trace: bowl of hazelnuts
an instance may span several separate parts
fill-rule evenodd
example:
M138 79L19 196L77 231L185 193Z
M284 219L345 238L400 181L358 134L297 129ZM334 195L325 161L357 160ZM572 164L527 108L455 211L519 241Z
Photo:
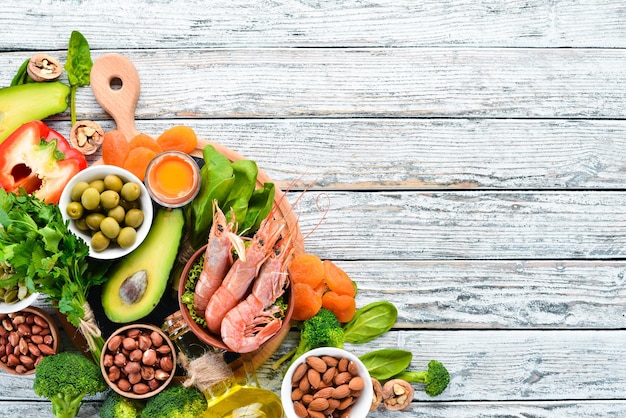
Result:
M149 324L133 324L119 328L108 338L102 351L100 364L103 376L109 387L119 394L128 398L137 399L144 399L155 395L167 387L173 378L176 370L176 358L174 345L161 329Z

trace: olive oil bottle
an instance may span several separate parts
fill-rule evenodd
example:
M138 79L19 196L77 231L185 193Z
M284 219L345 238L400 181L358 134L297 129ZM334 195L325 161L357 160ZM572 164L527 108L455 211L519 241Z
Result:
M200 341L190 330L186 324L180 311L166 317L163 328L177 347L179 351L179 358L183 359L183 367L187 372L187 384L192 384L202 391L207 399L208 406L203 416L207 418L282 418L284 413L280 397L270 390L264 389L259 386L252 363L246 359L244 355L239 359L243 362L244 376L237 379L224 357L224 353Z

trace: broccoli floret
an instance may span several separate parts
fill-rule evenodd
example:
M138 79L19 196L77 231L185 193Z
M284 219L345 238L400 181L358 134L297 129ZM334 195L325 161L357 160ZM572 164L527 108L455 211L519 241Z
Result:
M41 361L35 370L35 378L33 384L33 388L36 394L47 398L51 401L53 414L58 418L72 418L76 416L80 408L82 400L86 395L94 395L107 389L107 385L104 380L99 367L90 359L78 353L70 352L62 352L57 354L45 357Z
M104 401L100 410L100 418L140 418L144 404L138 400L130 399L120 395L114 391L110 391Z
M344 335L342 327L334 313L326 308L321 308L317 314L301 323L301 330L300 341L295 351L294 359L312 349L320 347L330 347L343 348L344 342Z
M201 391L194 387L186 387L181 385L168 386L167 388L155 396L148 400L142 414L143 417L158 418L196 418L206 410L208 406L207 400Z
M299 323L300 335L300 340L298 346L285 354L275 362L272 366L274 370L278 369L283 363L291 359L291 363L304 353L315 348L322 347L330 347L343 348L344 344L344 331L335 314L331 311L325 308L320 308L316 315Z
M440 362L432 359L428 364L428 369L423 371L405 371L393 377L402 379L412 383L419 383L425 385L424 390L429 396L436 396L442 393L448 385L450 380L450 376L448 371L444 365Z

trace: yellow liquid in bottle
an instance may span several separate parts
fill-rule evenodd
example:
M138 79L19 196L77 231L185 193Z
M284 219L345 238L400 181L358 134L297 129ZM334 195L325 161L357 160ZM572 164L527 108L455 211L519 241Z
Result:
M280 398L274 393L268 390L253 386L235 384L229 388L223 393L214 397L208 401L208 407L203 416L206 418L283 418L283 410Z

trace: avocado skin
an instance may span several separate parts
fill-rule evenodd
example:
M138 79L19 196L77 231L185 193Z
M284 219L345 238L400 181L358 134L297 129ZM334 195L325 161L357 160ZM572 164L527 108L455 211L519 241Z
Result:
M102 290L102 304L105 314L113 323L128 323L142 318L151 313L161 299L167 287L170 272L176 259L183 231L184 219L182 209L159 209L146 239L128 256L116 264L112 269L109 277ZM120 297L119 290L124 280L140 270L146 270L148 277L147 289L141 298L133 304L125 304Z

